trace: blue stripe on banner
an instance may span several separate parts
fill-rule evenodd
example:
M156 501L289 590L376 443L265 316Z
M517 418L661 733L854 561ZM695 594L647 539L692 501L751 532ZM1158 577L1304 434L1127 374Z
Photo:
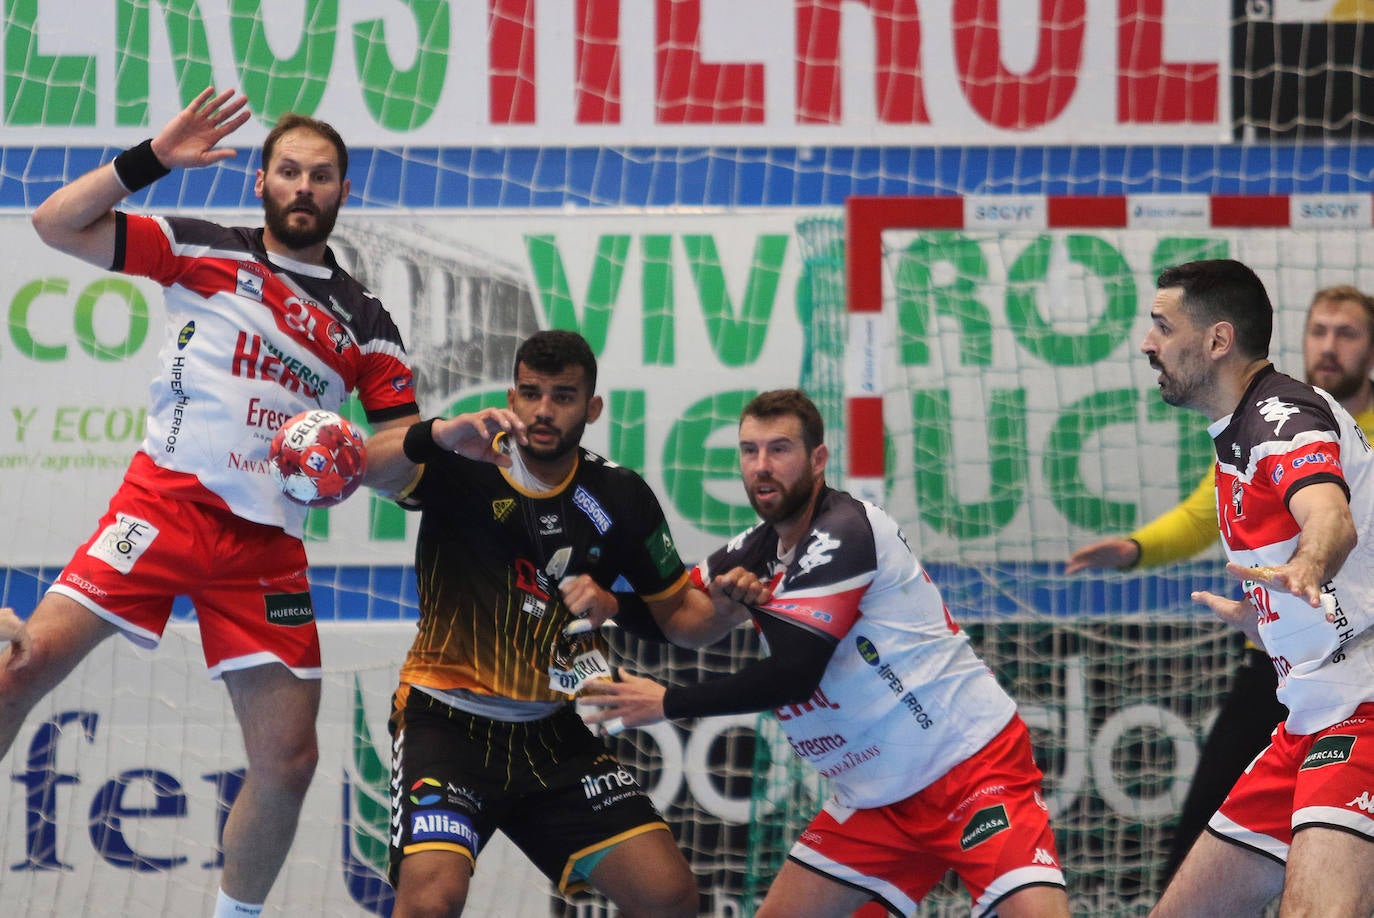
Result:
M1185 618L1210 618L1210 612L1191 601L1190 592L1201 589L1238 596L1238 585L1223 574L1221 562L1194 562L1179 564L1154 572L1118 573L1064 577L1061 564L1019 562L973 566L944 562L926 566L958 622L971 622L992 619L1025 618L1091 619L1100 617ZM320 621L392 621L416 619L418 603L412 566L314 566L310 572L316 616ZM60 573L60 568L26 569L0 569L0 605L12 606L23 618L29 615L49 583ZM189 601L182 599L175 604L174 618L187 619L192 611Z
M553 208L566 206L611 207L838 207L851 195L1021 194L1090 195L1186 193L1207 194L1340 194L1374 192L1374 146L1274 145L1209 146L896 148L892 147L756 148L362 148L350 152L354 205L379 208ZM118 150L106 148L0 147L0 207L32 209L65 180L111 159ZM152 208L257 208L253 182L257 151L241 164L180 172L132 199Z

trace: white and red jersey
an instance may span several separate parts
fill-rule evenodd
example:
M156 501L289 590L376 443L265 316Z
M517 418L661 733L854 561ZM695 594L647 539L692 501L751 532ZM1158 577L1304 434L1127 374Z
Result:
M1310 734L1347 718L1359 704L1374 700L1374 576L1374 458L1367 439L1352 417L1328 394L1278 372L1271 365L1257 374L1234 412L1209 426L1217 451L1216 481L1219 527L1229 558L1247 567L1285 564L1296 550L1301 529L1287 507L1296 490L1317 482L1332 482L1346 490L1358 537L1356 546L1333 579L1323 586L1326 602L1317 608L1283 590L1271 590L1263 583L1248 581L1244 585L1257 614L1260 636L1280 678L1277 696L1289 709L1286 728L1296 734Z
M938 590L911 551L897 523L883 509L827 487L821 491L810 530L787 557L779 559L775 529L761 524L737 537L702 563L695 575L701 583L741 565L775 585L773 599L753 614L774 616L834 640L836 646L810 702L775 711L796 753L832 780L837 800L846 807L870 808L909 798L985 747L1011 720L1017 709L950 616Z
M239 517L301 535L305 508L286 500L267 473L268 448L278 426L310 407L337 410L355 388L372 423L416 412L412 375L398 329L381 302L339 267L329 252L326 266L309 265L266 252L261 229L231 228L191 218L117 215L115 271L151 278L164 286L169 334L158 355L158 373L151 384L146 435L141 448L158 467L143 483L173 496L223 505Z

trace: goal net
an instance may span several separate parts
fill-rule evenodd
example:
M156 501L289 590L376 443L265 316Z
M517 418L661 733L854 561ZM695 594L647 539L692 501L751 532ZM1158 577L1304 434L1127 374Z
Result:
M0 304L0 514L0 602L27 615L103 510L142 434L148 383L165 330L159 288L59 255L37 241L27 215L58 187L151 135L206 85L241 88L255 117L232 138L239 155L213 168L176 172L128 200L128 209L260 224L254 181L262 138L280 113L297 109L335 123L350 145L352 190L331 242L339 261L389 305L406 339L427 416L502 403L517 342L538 327L578 329L600 356L605 415L587 430L588 447L643 474L661 499L684 558L695 561L755 519L738 483L733 426L752 393L799 383L823 407L836 479L887 504L1036 732L1070 881L1088 914L1144 912L1153 901L1162 851L1199 742L1235 659L1232 639L1188 606L1190 589L1217 584L1215 558L1150 573L1064 578L1061 561L1075 544L1143 522L1190 490L1207 459L1201 420L1160 406L1135 348L1154 269L1166 261L1224 252L1254 263L1281 305L1279 366L1298 368L1298 322L1310 293L1323 283L1371 284L1364 261L1373 170L1366 4L1302 0L1222 4L869 0L489 0L476 4L315 0L13 0L4 7L5 89L0 95ZM221 687L205 681L190 607L178 606L176 627L155 654L111 641L33 714L4 760L0 788L0 883L16 915L205 912L216 885L223 815L241 781L242 754ZM277 913L386 914L387 702L414 624L413 517L366 492L308 519L313 592L327 648L321 764L291 858L269 904ZM703 911L726 918L750 913L826 788L798 768L774 724L749 717L662 725L617 739L617 751L652 790L701 879ZM474 914L604 916L595 896L563 905L521 857L497 848L481 860ZM759 652L743 632L696 654L616 638L623 662L673 682L731 670ZM967 909L952 885L925 907L930 915Z

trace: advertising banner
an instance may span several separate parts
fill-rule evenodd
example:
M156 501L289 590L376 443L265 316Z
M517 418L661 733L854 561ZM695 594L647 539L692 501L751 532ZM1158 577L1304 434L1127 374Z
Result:
M488 0L484 3L372 3L359 0L306 0L268 4L208 0L171 4L92 4L77 0L11 3L6 38L10 66L3 103L8 142L29 145L135 144L208 85L241 87L264 125L289 109L326 118L356 146L919 145L1224 141L1229 129L1229 4L1164 4L1155 0L1073 0L1051 4L979 2L841 3L834 0L651 0Z

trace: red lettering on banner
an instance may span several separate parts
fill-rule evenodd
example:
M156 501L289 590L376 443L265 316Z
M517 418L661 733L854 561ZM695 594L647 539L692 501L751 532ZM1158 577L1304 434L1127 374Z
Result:
M1166 0L1120 0L1119 17L1117 118L1120 123L1213 123L1218 115L1219 66L1213 63L1164 63L1163 58L1163 8Z
M876 114L879 122L902 124L929 123L924 104L920 58L920 23L916 0L860 0L872 10L876 63ZM838 124L842 119L842 63L839 49L842 0L797 0L796 65L797 123Z
M489 115L492 124L533 124L535 120L535 0L489 0Z
M764 120L764 66L759 63L714 64L705 62L700 47L701 0L658 0L656 29L657 121L661 124L761 124Z
M1027 74L1013 74L1002 63L998 0L956 0L951 16L958 77L972 109L992 125L1000 128L1025 130L1045 126L1061 114L1070 101L1077 86L1086 22L1086 0L1040 0L1040 17L1037 40L1037 58Z
M576 10L576 54L575 119L578 124L618 124L621 119L621 77L619 61L619 20L620 0L578 0Z

